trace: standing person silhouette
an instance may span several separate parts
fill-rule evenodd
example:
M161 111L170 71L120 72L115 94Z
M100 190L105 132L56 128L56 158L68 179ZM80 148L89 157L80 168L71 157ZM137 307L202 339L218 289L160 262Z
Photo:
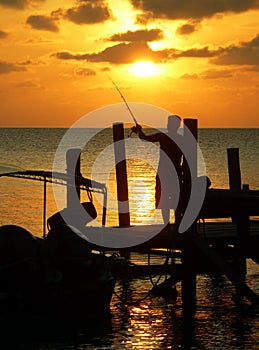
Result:
M168 118L167 129L167 133L159 132L151 135L147 135L143 132L142 127L138 124L132 128L132 131L138 134L139 138L151 142L158 142L160 145L160 157L156 176L155 199L156 208L161 210L164 223L165 224L169 223L170 217L170 208L173 208L175 212L175 222L178 223L179 218L177 217L176 208L176 197L179 196L182 173L182 153L178 145L182 143L179 142L182 137L178 133L181 123L181 118L176 115L170 115Z

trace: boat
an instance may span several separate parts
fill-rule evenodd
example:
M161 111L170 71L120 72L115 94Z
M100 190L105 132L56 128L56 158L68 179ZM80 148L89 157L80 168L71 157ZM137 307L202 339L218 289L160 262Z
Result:
M44 171L27 170L0 174L0 177L6 177L21 178L34 181L42 181L44 185L43 209L44 215L43 233L42 237L34 235L23 227L15 225L4 225L0 227L0 307L4 312L49 313L53 315L59 315L79 313L88 314L100 313L104 314L109 311L111 298L113 294L116 278L113 272L117 263L116 258L111 253L108 257L100 247L99 251L88 242L80 237L80 232L76 222L69 222L63 219L63 214L72 211L68 208L56 213L46 220L46 183L52 183L66 186L74 180L69 174ZM87 214L87 219L83 222L86 224L97 215L92 201L92 192L102 193L104 200L103 204L102 225L105 225L106 207L106 186L86 178L81 175L76 178L76 186L82 190L87 191L89 200L81 204Z

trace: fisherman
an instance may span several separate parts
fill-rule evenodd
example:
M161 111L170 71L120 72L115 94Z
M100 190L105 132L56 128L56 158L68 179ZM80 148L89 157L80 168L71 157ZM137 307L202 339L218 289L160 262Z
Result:
M167 133L159 132L151 135L147 135L143 132L142 127L138 124L132 128L132 131L138 134L139 138L151 142L158 142L160 145L160 157L156 176L155 199L156 208L161 209L164 223L165 224L169 223L170 217L170 208L174 209L175 215L175 222L179 224L179 219L176 212L176 204L177 190L180 195L181 180L182 178L182 152L179 146L181 144L180 139L182 136L178 133L181 123L181 118L176 115L170 115L168 118L167 129ZM177 175L178 179L173 175Z

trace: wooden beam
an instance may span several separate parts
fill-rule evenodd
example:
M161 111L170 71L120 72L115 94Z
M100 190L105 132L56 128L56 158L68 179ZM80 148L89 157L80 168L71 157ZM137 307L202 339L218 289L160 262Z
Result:
M231 268L217 252L216 250L211 247L206 243L204 239L197 235L191 237L192 238L194 245L206 256L208 260L212 262L218 270L222 272L234 285L236 287L237 293L246 297L253 303L258 303L259 299L257 295L247 286L242 277Z

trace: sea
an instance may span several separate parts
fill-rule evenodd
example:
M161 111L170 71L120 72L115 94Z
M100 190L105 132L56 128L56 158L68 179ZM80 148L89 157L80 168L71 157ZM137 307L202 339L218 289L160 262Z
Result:
M176 285L178 296L172 303L160 296L151 296L147 294L152 286L150 278L134 279L123 282L118 281L111 303L109 318L96 321L68 322L55 323L37 321L21 332L9 324L8 331L6 325L0 320L0 341L5 338L5 345L0 349L46 349L50 350L65 349L155 349L254 350L259 348L259 319L258 310L245 299L236 303L233 297L235 293L233 285L223 276L198 275L197 280L196 310L191 332L186 333L181 300L181 285ZM60 171L66 173L66 150L74 148L81 149L81 175L106 185L107 190L107 203L106 226L118 226L118 211L115 161L112 128L103 129L85 128L72 130L60 128L1 128L0 133L0 175L9 172L28 170ZM249 185L250 189L259 189L259 129L250 128L238 129L213 128L198 130L198 149L200 150L198 162L198 174L209 176L212 188L229 188L227 148L239 148L239 154L242 185ZM157 145L141 141L126 128L124 132L131 225L163 223L160 211L155 209L154 199L156 169L159 157L159 149ZM43 201L44 187L42 182L6 177L0 178L0 225L12 224L22 226L35 235L42 236L45 226L43 222L44 212ZM46 190L47 203L46 208L46 218L66 206L66 190L65 186L48 184ZM252 260L248 260L246 283L259 295L259 268ZM99 227L102 223L103 193L91 193L99 216L90 224ZM148 260L148 256L134 254L131 261L146 264ZM165 258L154 256L152 261L163 264ZM82 195L82 200L88 200L89 193L85 191ZM173 223L174 217L173 210L170 217ZM156 276L151 277L156 280Z

